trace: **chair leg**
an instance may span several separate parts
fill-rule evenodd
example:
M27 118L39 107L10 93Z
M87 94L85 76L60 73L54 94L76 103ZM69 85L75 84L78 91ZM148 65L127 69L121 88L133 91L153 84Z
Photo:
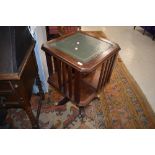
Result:
M136 27L137 26L134 26L134 31Z

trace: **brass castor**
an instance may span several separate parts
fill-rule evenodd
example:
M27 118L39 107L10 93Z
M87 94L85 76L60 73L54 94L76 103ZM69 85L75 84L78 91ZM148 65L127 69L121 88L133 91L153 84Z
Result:
M100 94L96 94L98 95L93 99L97 99L100 100Z

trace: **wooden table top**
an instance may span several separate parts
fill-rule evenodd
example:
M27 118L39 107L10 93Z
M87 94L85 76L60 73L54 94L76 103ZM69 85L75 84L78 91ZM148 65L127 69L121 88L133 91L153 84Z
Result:
M73 67L82 72L90 72L96 66L100 63L110 54L114 51L120 49L118 45L110 41L100 37L92 35L88 32L78 31L80 32L76 32L65 35L56 39L49 41L42 45L42 49L50 54L52 54L71 65Z

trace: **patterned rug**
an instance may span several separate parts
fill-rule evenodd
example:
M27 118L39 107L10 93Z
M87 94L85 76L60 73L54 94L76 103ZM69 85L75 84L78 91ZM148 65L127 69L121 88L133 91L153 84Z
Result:
M39 122L40 128L54 128L59 129L59 128L82 129L86 128L89 129L93 129L116 128L126 128L124 129L131 128L155 128L155 116L146 99L139 87L128 71L120 58L118 56L110 82L100 93L101 100L93 100L85 109L86 115L82 121L79 115L79 109L69 101L66 105L56 106L57 102L63 97L54 89L49 87L49 92L46 96L42 106ZM7 118L12 124L12 128L31 128L31 124L24 111L20 110L10 109ZM34 114L36 115L36 111L39 98L38 96L33 95L31 99L31 103ZM100 35L105 36L103 32L94 32Z

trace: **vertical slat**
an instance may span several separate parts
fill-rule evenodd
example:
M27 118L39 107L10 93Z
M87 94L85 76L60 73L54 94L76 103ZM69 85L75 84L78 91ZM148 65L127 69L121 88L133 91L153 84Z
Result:
M102 82L101 87L105 85L105 82L107 74L108 67L110 62L109 59L107 59L105 68L104 75L102 79Z
M57 58L53 57L54 69L56 73L57 71Z
M55 70L57 71L58 81L59 89L62 90L62 82L61 78L62 80L61 67L61 61L55 58L54 57L55 61Z
M112 55L109 59L109 63L107 71L106 80L105 78L105 83L106 83L109 77L109 73L112 65L113 63L113 57Z
M100 89L101 89L102 80L104 75L105 67L105 65L107 64L103 63L101 69L99 80L97 88L97 93L99 90Z
M70 99L72 96L72 68L69 66L67 67L68 71L68 85L69 95Z
M47 62L49 77L53 72L53 67L51 57L51 55L46 52L45 53Z
M116 53L114 57L114 59L112 67L110 73L109 72L109 77L108 81L109 81L113 70L115 64L117 59L116 60L118 53Z
M74 93L75 101L78 105L80 101L80 84L81 78L80 80L81 76L81 75L79 71L75 70L75 74L74 87Z
M52 64L53 74L55 73L54 61L54 57L52 55L51 60Z
M66 78L66 64L64 63L62 63L62 69L63 83L63 91L66 96L66 81L67 83Z
M115 58L116 58L116 54L112 56L111 59L110 65L109 68L107 75L106 82L109 82L111 75L114 64Z

